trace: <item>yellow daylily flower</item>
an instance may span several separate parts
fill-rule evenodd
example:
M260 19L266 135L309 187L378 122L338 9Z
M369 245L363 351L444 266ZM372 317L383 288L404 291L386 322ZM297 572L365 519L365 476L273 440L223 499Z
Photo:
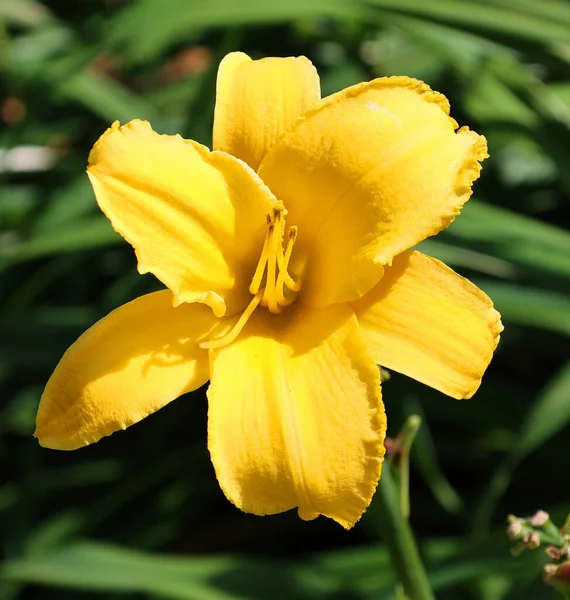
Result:
M99 205L119 233L135 247L140 273L151 272L169 288L141 297L121 307L91 327L64 355L47 385L38 410L36 435L43 446L73 450L131 425L209 380L208 445L219 483L229 500L244 511L264 516L296 508L303 520L325 515L350 529L369 505L381 473L386 425L377 364L399 371L458 399L473 395L497 345L502 326L488 296L440 262L410 248L448 225L466 202L487 152L485 139L450 119L448 100L421 82L404 77L379 78L321 99L317 71L306 58L270 58L254 61L241 52L226 56L219 67L212 151L194 141L155 133L147 122L116 123L102 135L90 154L88 172Z

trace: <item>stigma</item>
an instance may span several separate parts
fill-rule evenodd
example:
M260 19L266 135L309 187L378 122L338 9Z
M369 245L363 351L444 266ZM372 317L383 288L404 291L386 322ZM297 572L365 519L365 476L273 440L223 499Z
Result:
M207 349L221 348L235 340L255 310L260 305L267 308L272 314L278 314L294 302L301 287L301 282L293 278L288 271L291 257L297 234L297 227L293 226L288 228L286 245L284 250L285 224L286 209L280 201L267 216L267 231L260 257L248 291L254 296L250 303L230 331L221 337L202 342L199 347Z

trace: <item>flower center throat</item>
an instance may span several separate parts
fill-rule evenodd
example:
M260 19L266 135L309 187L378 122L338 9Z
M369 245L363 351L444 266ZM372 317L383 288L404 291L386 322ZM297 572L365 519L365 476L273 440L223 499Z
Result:
M297 226L290 226L287 233L287 243L283 251L283 245L285 229L285 217L287 213L281 202L277 204L271 214L267 214L267 231L260 257L248 291L254 296L250 303L230 331L221 337L201 343L200 347L208 349L220 348L232 342L239 334L255 310L259 305L266 307L272 314L278 314L294 302L301 287L301 282L293 279L288 271L289 264L293 248L297 235Z

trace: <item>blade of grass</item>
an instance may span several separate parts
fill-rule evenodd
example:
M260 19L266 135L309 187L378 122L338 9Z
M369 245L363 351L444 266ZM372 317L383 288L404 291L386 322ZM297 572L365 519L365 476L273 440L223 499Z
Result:
M39 234L25 241L0 249L0 271L15 264L29 260L61 253L67 253L120 243L122 239L111 227L107 220L102 216L85 219L67 228L58 230L52 229L40 235Z
M411 600L434 600L434 596L408 521L401 513L401 502L397 486L393 477L389 461L385 461L383 466L381 479L372 504L365 515L366 520L374 523L382 535L382 539L388 548L392 565L397 577L397 583L401 584L406 595Z
M474 1L463 1L459 3L455 0L433 0L427 3L420 0L367 0L368 4L390 11L418 16L428 19L446 22L472 30L477 30L547 43L570 40L570 30L567 25L557 20L546 18L540 13L531 14L514 7L507 7Z
M211 28L264 25L279 23L311 17L332 17L347 18L358 16L362 9L360 3L346 0L278 0L269 3L264 0L250 0L246 2L236 2L232 0L213 0L189 2L185 0L169 0L168 9L152 0L139 0L116 14L107 26L109 46L120 50L126 60L133 64L141 64L158 56L169 47L184 40L188 40L200 30ZM146 31L145 36L140 35L141 30Z
M445 510L452 514L458 514L463 508L463 502L461 498L445 476L440 466L427 420L421 404L416 398L405 398L406 410L408 414L417 414L421 417L423 426L418 430L412 449L412 459L435 498Z
M527 288L512 284L499 282L476 280L475 283L480 287L492 298L504 321L548 330L563 334L570 335L570 298L566 295L548 290L535 288Z
M244 598L244 590L250 590L246 597L270 597L271 591L279 590L280 597L305 600L329 597L334 583L334 578L313 566L308 568L298 564L289 564L285 570L283 564L249 558L219 555L214 557L191 557L155 555L108 544L92 542L74 542L44 554L6 563L1 572L2 576L9 581L23 582L89 591L155 594L174 600L240 600Z

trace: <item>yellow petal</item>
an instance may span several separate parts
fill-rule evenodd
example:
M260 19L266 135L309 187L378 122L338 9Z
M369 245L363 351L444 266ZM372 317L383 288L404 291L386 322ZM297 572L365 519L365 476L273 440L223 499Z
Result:
M360 336L355 315L346 304L319 311L292 308L279 317L262 310L256 311L237 340L214 354L209 396L209 448L219 482L228 499L244 511L260 515L279 513L297 507L301 518L308 520L323 514L349 529L358 520L370 502L380 476L386 422L380 392L378 371Z
M247 162L253 169L257 169L261 161L283 132L287 130L293 121L320 99L320 83L316 69L306 57L266 58L253 61L245 53L235 52L226 56L221 62L218 70L216 103L213 133L213 148L227 152Z
M390 264L393 257L447 226L471 194L471 184L480 172L479 161L487 156L485 139L464 128L454 132L457 125L448 115L449 107L447 100L421 82L404 77L391 77L356 85L324 99L298 120L270 151L259 168L259 175L289 210L288 224L298 226L298 235L291 269L303 278L302 300L318 308L336 302L354 300L371 289L381 277L383 265Z
M42 446L65 450L71 450L97 441L101 438L134 424L183 394L198 388L209 379L208 353L198 347L197 340L209 334L217 321L207 306L196 304L172 307L172 293L166 290L143 296L115 310L86 331L66 352L49 380L39 406L35 434Z
M484 372L498 343L502 326L499 315L488 296L468 280L460 276L441 262L416 251L407 251L398 256L377 286L362 298L352 304L358 318L362 333L377 363L409 376L457 399L471 397L479 386Z
M248 288L266 235L266 215L275 201L271 193L248 166L223 152L212 152L197 143L175 136L157 135L146 122L133 121L121 127L116 122L96 143L89 158L90 165L88 171L99 205L112 222L114 228L135 247L139 263L139 272L153 272L174 294L175 302L203 302L211 306L217 316L238 311L249 302Z

